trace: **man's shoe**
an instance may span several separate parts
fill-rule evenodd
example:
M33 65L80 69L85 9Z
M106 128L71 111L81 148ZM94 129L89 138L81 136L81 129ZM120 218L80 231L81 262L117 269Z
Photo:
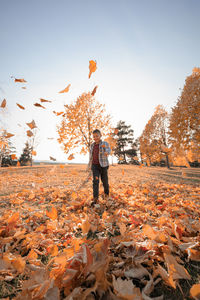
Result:
M91 203L91 207L94 207L98 202L98 198L93 198L93 201Z

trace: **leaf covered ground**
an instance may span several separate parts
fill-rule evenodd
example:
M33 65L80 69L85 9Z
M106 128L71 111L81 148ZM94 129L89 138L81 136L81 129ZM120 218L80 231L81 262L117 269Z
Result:
M45 299L52 300L63 299L67 300L86 299L131 299L136 300L145 299L200 299L200 188L198 184L198 171L195 176L196 181L187 180L187 171L181 172L180 176L174 171L126 166L111 166L109 170L110 188L110 200L104 199L102 187L100 189L100 204L93 208L89 205L92 198L92 180L87 181L84 187L80 185L87 177L84 166L65 166L60 165L32 168L7 168L1 170L0 185L0 289L0 299Z

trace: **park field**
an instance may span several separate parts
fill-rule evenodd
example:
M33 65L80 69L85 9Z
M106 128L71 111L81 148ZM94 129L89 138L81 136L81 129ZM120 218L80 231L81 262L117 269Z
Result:
M100 187L100 195L99 204L95 207L90 206L92 198L92 179L86 171L86 165L41 165L30 167L0 168L0 299L40 299L57 300L61 299L70 300L85 299L89 300L100 299L114 300L121 299L137 300L156 299L200 299L200 170L192 168L168 168L115 165L109 167L110 199L104 199L102 184Z

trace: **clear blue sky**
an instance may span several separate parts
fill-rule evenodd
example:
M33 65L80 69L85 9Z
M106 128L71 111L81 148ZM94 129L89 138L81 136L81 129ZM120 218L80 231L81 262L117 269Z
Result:
M4 113L0 112L1 123L5 124L9 131L16 134L12 139L17 149L17 153L21 153L26 137L26 122L30 122L34 119L39 128L37 154L36 159L48 159L50 155L60 160L67 160L56 140L56 125L60 119L52 114L52 110L61 111L64 103L69 103L83 92L92 89L95 85L99 86L96 97L101 103L105 103L107 111L112 115L114 124L121 119L133 127L136 139L141 133L157 105L162 104L168 110L174 105L187 76L191 74L193 67L200 65L200 0L171 0L167 1L157 0L138 1L134 0L58 0L29 0L7 1L0 0L0 101L6 98L8 106ZM32 106L42 97L53 100L53 104L46 104L47 111ZM97 70L88 80L88 66L91 59L97 60ZM28 81L26 90L21 89L22 84L14 83L11 74L17 78L24 78ZM70 83L71 87L69 94L57 94ZM26 107L26 111L21 111L16 105L16 101ZM54 140L48 140L47 137L54 137ZM81 157L77 156L76 161L80 161Z

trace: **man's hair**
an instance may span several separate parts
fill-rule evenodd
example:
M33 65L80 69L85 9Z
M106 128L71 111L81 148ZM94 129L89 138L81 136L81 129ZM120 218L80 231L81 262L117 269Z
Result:
M97 134L101 135L101 134L100 130L96 129L93 131L93 134L97 133Z

